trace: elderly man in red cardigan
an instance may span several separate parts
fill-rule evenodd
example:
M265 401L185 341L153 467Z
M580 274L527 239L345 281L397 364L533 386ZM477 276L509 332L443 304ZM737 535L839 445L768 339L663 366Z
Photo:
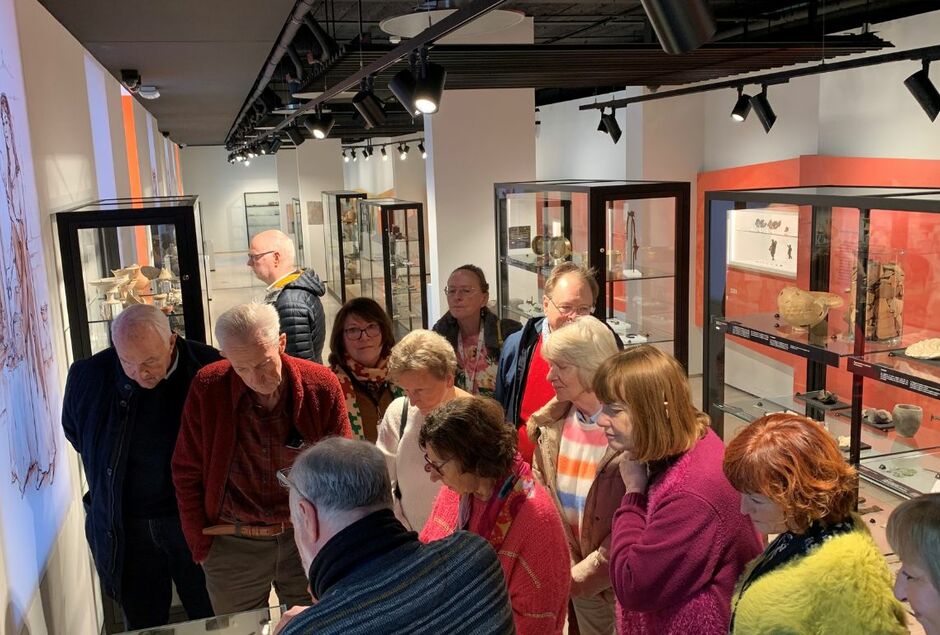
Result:
M225 360L204 367L194 378L185 404L172 466L183 530L195 561L203 565L207 589L217 616L267 606L272 583L282 605L309 604L308 581L293 538L287 491L278 485L277 470L290 466L302 449L328 436L352 436L343 396L337 378L322 365L285 355L285 335L279 331L278 313L271 305L253 303L236 306L218 317L215 333Z

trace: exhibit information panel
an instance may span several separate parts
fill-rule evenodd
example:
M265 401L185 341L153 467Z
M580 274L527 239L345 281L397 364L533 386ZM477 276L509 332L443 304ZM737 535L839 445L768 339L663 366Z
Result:
M767 412L792 411L807 415L823 424L837 439L862 477L905 497L940 490L940 322L936 319L940 285L940 191L888 188L801 188L706 192L705 297L705 358L704 399L716 429L729 439L735 428Z

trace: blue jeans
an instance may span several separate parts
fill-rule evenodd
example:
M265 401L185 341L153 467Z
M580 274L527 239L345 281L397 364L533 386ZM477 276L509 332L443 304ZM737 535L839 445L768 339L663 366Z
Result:
M125 543L124 566L122 576L122 604L127 630L134 630L165 625L168 620L172 594L171 581L175 584L178 594L189 619L211 617L213 613L202 568L194 562L184 537L178 516L154 519L124 518Z

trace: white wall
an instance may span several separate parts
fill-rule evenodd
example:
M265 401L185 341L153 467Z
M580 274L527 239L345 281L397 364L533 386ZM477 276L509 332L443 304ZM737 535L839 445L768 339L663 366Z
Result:
M394 189L394 174L392 161L394 153L390 153L388 161L382 161L378 147L375 147L373 156L367 161L361 156L361 148L357 151L359 155L356 161L352 161L343 164L344 184L343 189L366 192L370 198L376 198ZM376 139L376 143L383 143L382 139Z
M228 152L221 146L190 147L180 150L182 175L186 193L199 195L203 226L204 239L212 241L216 253L231 251L246 251L248 241L244 205L244 193L258 191L278 191L278 183L275 157L261 156L252 159L247 167L243 163L229 164L227 160Z
M323 191L333 191L343 189L343 163L341 153L341 142L337 138L318 141L307 141L298 147L298 160L299 194L301 201L302 213L306 221L308 204L312 202L321 206ZM326 277L326 250L324 246L324 224L305 224L307 231L306 239L308 263L322 277Z

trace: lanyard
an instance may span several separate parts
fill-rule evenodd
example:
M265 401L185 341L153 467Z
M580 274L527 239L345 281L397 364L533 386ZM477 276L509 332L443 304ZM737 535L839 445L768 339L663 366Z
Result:
M480 355L483 351L484 331L484 326L481 319L480 329L477 340L473 362L473 370L471 375L467 367L470 360L467 359L463 343L463 337L458 331L458 352L460 359L464 364L464 372L466 379L465 389L472 394L476 394L476 380L478 372Z

